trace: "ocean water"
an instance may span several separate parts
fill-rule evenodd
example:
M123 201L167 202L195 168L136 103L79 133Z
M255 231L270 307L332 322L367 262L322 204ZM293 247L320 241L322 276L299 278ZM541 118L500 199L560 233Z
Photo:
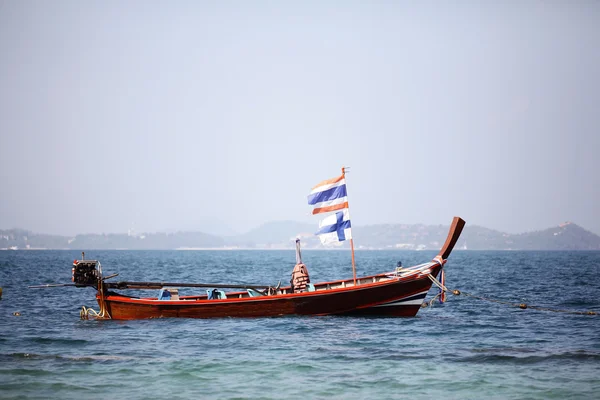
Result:
M132 321L79 320L81 305L96 307L93 288L27 289L30 284L70 282L71 262L81 254L71 251L4 251L0 253L0 287L4 288L0 306L0 398L104 399L109 398L146 399L338 398L423 399L594 399L600 397L600 316L520 309L463 296L449 296L447 303L421 310L416 318L290 317L281 318L193 320L189 319L167 319ZM499 300L564 310L600 312L600 252L493 252L455 251L447 265L447 287ZM118 280L244 283L267 284L287 283L296 258L291 251L89 251L85 257L101 260L104 274L119 273ZM313 282L351 277L350 254L345 251L306 251L302 252ZM358 275L391 271L400 259L406 266L431 260L435 253L400 251L360 251L356 253ZM432 288L429 299L437 292Z

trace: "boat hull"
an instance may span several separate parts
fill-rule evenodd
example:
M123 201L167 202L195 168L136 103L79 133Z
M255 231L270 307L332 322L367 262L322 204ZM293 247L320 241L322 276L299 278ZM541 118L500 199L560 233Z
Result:
M97 297L99 304L104 302L105 308L113 319L124 320L158 318L196 318L251 317L274 317L296 315L338 315L411 317L416 315L432 283L427 274L419 274L412 277L393 279L371 283L367 283L341 288L320 290L309 292L256 297L232 298L212 300L204 299L163 300L133 298L110 293L103 299L99 294ZM427 271L436 277L441 267L437 265Z

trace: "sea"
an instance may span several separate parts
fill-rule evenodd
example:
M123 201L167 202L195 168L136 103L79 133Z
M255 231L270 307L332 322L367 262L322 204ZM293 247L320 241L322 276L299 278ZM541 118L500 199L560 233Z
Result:
M369 318L328 316L239 319L162 319L125 321L79 319L81 306L98 308L92 288L61 287L30 290L29 285L70 282L72 261L80 257L79 251L17 251L0 251L0 286L4 290L0 304L0 399L360 399L600 399L600 315L582 315L575 312L600 312L600 252L454 251L445 269L447 288L461 290L461 295L449 295L446 303L424 308L413 318ZM87 251L86 258L100 260L104 275L118 273L116 280L265 284L288 284L295 259L294 250L251 251L116 251ZM436 253L425 251L356 251L356 265L358 276L393 271L399 260L406 266L430 261ZM313 282L352 277L350 251L304 251L303 258ZM437 295L437 288L431 288L427 301ZM545 310L515 307L522 303ZM136 292L155 297L158 291ZM181 294L196 293L191 289L180 289Z

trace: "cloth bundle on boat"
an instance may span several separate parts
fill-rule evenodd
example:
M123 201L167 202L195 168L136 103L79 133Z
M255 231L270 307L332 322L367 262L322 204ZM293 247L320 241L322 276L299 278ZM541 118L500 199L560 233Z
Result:
M290 282L292 287L292 291L295 293L304 292L306 289L308 283L310 283L310 279L306 265L301 263L295 265L292 273L292 277Z

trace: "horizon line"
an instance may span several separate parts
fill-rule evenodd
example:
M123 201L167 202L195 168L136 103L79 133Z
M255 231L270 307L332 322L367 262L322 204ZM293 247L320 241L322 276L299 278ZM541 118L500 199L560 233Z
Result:
M142 235L160 234L193 233L200 233L212 236L223 238L242 236L269 224L285 222L307 225L310 223L291 220L279 220L277 221L271 221L263 223L243 233L229 234L225 235L210 233L206 231L198 230L187 230L183 229L175 230L143 231L133 234L129 232L96 232L78 233L73 235L69 235L54 233L39 232L28 229L15 227L11 228L0 228L0 231L7 231L14 230L27 232L28 234L41 235L58 236L72 238L82 235L126 235L134 237ZM537 230L532 230L516 233L510 233L476 224L467 224L467 227L475 227L487 229L505 234L514 235L520 235L528 233L538 232L558 227L562 227L570 225L574 225L596 235L600 236L599 234L589 230L580 225L571 221L566 221L561 223ZM436 224L414 223L376 223L374 224L357 225L354 227L363 227L389 225L397 225L416 226L420 225L429 227L448 226L451 224Z

